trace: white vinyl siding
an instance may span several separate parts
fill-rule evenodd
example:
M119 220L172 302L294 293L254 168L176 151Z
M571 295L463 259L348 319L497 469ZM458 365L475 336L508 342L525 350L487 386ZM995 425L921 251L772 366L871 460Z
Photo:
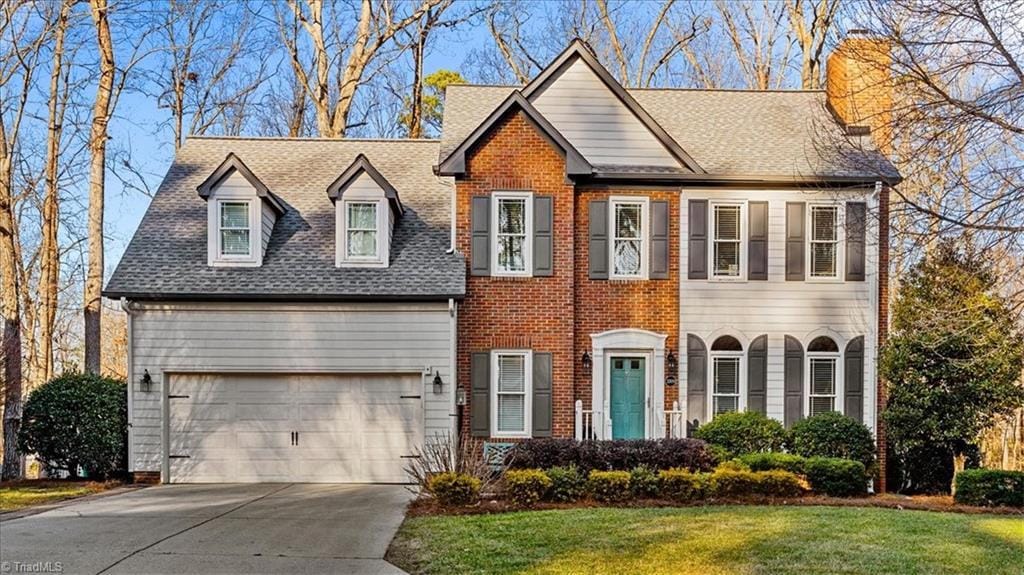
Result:
M268 202L262 202L261 216L262 236L262 244L261 246L263 255L265 256L266 252L272 233L277 218L277 214Z
M517 351L497 351L492 353L491 361L492 367L492 436L497 437L530 437L532 402L532 354L528 351Z
M807 233L808 238L807 255L807 266L809 279L840 279L840 266L842 251L842 245L840 231L842 225L844 206L840 205L809 205Z
M610 279L644 279L648 277L649 261L649 203L647 198L621 198L611 197L610 202L610 224L611 235L610 264Z
M493 276L532 276L532 259L533 209L532 194L525 192L498 192L492 197L492 214Z
M129 338L131 365L128 379L132 386L132 469L136 471L161 471L161 399L165 373L186 372L222 373L417 374L423 399L425 438L453 432L454 376L451 367L454 355L452 327L457 318L450 314L447 302L414 304L132 304L140 309L132 312ZM153 391L143 394L139 381L147 368L153 379ZM443 394L434 394L432 382L435 373L439 373L444 383Z
M745 278L746 230L746 222L744 205L736 203L711 203L712 232L711 251L710 257L712 277L716 279L741 279Z
M873 189L838 192L832 190L812 191L804 189L704 189L684 189L680 209L680 267L686 271L689 255L688 201L694 199L725 202L743 202L753 199L768 202L768 275L767 281L731 282L688 279L684 271L680 283L680 342L691 332L701 338L709 350L714 340L723 333L736 334L746 351L753 338L767 334L766 415L781 421L784 415L784 390L783 386L785 335L795 337L805 349L817 335L827 335L836 341L841 353L853 338L863 335L865 339L863 415L865 425L874 430L876 421L877 364L878 220L869 214L877 213L878 202ZM806 202L808 206L828 201L836 205L837 201L867 201L868 219L866 250L866 281L786 281L786 202ZM680 390L686 389L687 354L680 354ZM708 371L708 403L710 412L710 357ZM708 216L708 244L711 239L711 220ZM685 404L685 394L681 393L681 404Z

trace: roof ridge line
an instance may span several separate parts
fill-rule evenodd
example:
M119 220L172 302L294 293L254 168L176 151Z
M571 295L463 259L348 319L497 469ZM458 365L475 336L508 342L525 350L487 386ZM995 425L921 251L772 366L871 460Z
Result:
M242 141L246 140L259 141L296 141L319 142L387 142L420 143L440 143L440 138L351 138L307 137L267 136L231 136L209 135L189 135L186 140L196 139L205 140L221 140Z

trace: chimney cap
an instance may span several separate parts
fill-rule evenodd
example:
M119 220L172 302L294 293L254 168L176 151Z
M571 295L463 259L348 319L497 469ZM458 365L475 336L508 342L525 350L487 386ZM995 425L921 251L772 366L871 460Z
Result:
M869 36L873 35L871 31L867 29L861 28L857 28L855 29L850 29L847 33L848 36Z

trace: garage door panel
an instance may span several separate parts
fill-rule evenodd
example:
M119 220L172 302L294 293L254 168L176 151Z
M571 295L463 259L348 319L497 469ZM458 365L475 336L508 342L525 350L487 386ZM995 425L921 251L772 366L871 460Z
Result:
M353 420L357 418L360 406L351 404L327 403L329 404L299 404L298 409L298 419L305 424L319 424L311 427L325 429L349 429ZM325 422L329 425L324 426L321 422Z
M243 422L254 421L288 421L293 419L292 410L289 406L278 403L238 403L236 406L236 419Z
M210 430L210 431L181 433L173 433L170 438L171 453L190 452L198 450L217 449L234 449L236 445L236 437L233 431L221 429Z
M292 448L291 431L286 429L279 430L257 429L251 430L240 430L235 432L236 444L239 449L263 449L280 448L287 449Z

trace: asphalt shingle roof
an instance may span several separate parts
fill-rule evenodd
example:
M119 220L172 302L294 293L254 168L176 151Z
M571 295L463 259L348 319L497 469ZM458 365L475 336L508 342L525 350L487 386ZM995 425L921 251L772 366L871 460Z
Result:
M896 169L878 153L868 137L850 140L826 108L826 98L823 91L762 91L663 89L635 89L627 91L689 155L709 174L717 176L797 178L832 177L899 178ZM444 115L444 130L441 140L440 159L447 157L517 86L487 86L455 85L447 88ZM624 167L616 165L616 171L624 171Z
M450 179L435 176L431 171L439 152L437 140L353 140L196 137L188 140L178 153L104 292L108 297L165 298L198 297L244 299L344 300L349 299L441 299L465 294L465 261L461 255L445 253L449 246L450 196L454 185ZM261 267L235 268L207 266L207 204L195 190L231 152L235 153L286 207L286 213L277 220ZM361 152L397 190L406 211L395 226L388 269L335 267L335 207L327 196L327 188Z

